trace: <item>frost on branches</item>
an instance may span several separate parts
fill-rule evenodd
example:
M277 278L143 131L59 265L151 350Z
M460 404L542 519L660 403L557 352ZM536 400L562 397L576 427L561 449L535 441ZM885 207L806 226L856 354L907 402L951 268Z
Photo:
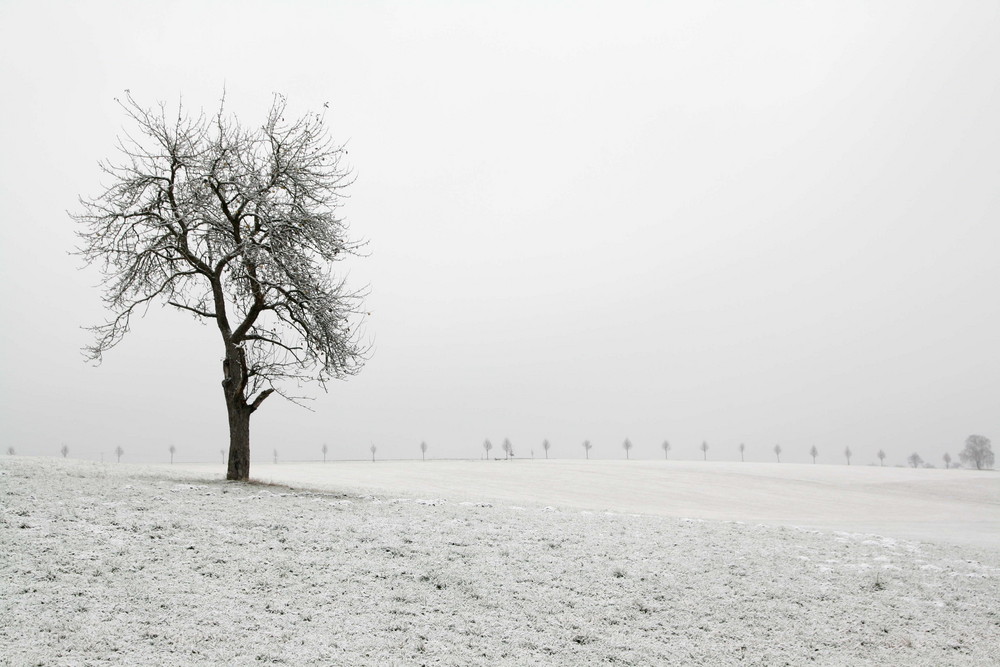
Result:
M352 177L342 162L345 150L329 138L322 115L312 114L290 122L285 119L286 101L277 95L263 125L246 128L224 110L224 101L215 115L191 115L179 106L175 117L161 104L155 109L142 108L129 94L120 103L132 126L118 144L118 160L100 163L110 185L98 197L81 199L82 212L72 216L81 225L79 254L90 264L100 265L104 275L103 299L112 316L104 324L94 327L95 343L85 351L96 362L128 333L131 317L155 301L216 324L225 350L222 381L230 428L228 479L249 479L249 418L274 391L294 401L282 388L284 381L341 379L359 372L367 351L358 343L355 315L360 315L361 296L331 276L331 263L357 251L359 244L347 238L347 226L335 213Z

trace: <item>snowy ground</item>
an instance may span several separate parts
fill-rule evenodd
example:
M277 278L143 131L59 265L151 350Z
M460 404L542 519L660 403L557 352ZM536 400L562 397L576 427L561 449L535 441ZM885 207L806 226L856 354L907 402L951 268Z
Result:
M370 493L418 495L431 494L451 499L498 501L687 518L749 521L818 528L830 531L865 532L900 538L980 546L1000 551L1000 475L995 471L952 470L833 465L683 461L655 461L537 459L509 461L370 461L276 464L254 463L251 472L257 479L307 488ZM220 466L188 466L198 473L220 472Z
M1000 553L989 546L925 543L854 533L823 532L759 523L586 510L565 499L572 476L560 464L549 465L553 507L540 506L522 489L523 504L501 500L514 482L477 488L468 486L453 494L422 486L421 476L443 477L417 462L393 464L407 493L366 494L225 483L210 473L7 456L0 463L0 658L11 665L229 664L348 665L824 664L996 665L995 647L1000 644ZM615 504L599 495L610 479L633 473L635 496L652 483L639 468L624 474L609 462L596 462L580 490L594 506ZM857 492L884 500L896 493L932 502L942 487L894 470L904 490L879 490L888 478L857 482ZM957 498L939 497L942 504L991 508L989 478L958 470L970 483ZM823 479L807 478L786 487L780 505L809 504ZM484 480L510 474L535 475L546 466L482 462ZM388 464L377 481L364 481L354 472L345 488L391 487ZM327 470L311 488L339 486ZM471 466L480 462L427 462L426 467ZM765 510L749 501L728 503L752 512ZM846 507L859 503L836 482ZM788 470L792 477L834 473ZM729 485L723 470L714 483Z

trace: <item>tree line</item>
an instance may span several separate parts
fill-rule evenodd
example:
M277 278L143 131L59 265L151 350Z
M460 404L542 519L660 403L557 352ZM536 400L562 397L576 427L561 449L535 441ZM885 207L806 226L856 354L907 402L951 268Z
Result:
M946 469L964 467L980 470L993 468L995 460L991 440L985 436L974 434L967 437L964 448L959 452L957 462L949 452L943 453L942 460ZM907 466L915 468L935 468L934 464L923 459L919 453L914 452L906 458ZM508 437L503 439L500 449L504 460L515 458L514 446ZM631 457L635 444L627 437L621 446L628 461ZM483 453L481 458L490 459L494 444L487 438L482 444ZM544 458L548 459L553 444L545 438L540 445ZM665 439L660 446L667 461L674 446ZM851 465L853 450L848 446L841 452L846 464ZM418 443L422 461L426 459L429 446L425 440ZM815 465L821 453L815 445L810 447L808 453ZM582 442L585 458L589 459L593 445L589 439ZM697 447L703 453L703 460L707 460L710 447L706 440ZM876 454L881 466L885 466L886 452L880 448ZM740 443L737 448L741 461L745 461L746 444ZM118 463L126 452L119 445L113 452ZM167 448L171 465L178 449L172 444ZM772 449L778 463L784 449L777 444ZM71 450L64 442L58 451L65 459ZM376 462L377 446L371 442L369 450L372 460ZM322 460L326 463L329 446L325 443L321 446ZM278 452L275 448L272 455L273 462L278 464ZM17 455L13 446L7 448L7 455ZM226 450L219 450L224 463L226 462ZM531 450L530 457L535 459L535 451Z

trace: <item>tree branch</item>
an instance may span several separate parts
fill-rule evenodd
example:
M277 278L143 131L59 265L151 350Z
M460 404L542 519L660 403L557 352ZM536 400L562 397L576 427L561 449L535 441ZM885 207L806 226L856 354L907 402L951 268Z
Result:
M249 405L250 411L251 413L256 411L267 397L271 395L275 390L272 388L268 388L260 393Z
M214 313L211 313L204 311L172 301L168 301L168 304L178 308L190 311L200 316L208 318L215 318L218 316Z

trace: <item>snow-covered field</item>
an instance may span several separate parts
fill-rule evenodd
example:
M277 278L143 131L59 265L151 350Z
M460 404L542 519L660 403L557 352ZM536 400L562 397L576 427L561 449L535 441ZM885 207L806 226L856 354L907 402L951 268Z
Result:
M1000 549L1000 475L995 471L920 469L864 466L686 461L545 459L502 461L366 461L286 464L254 463L251 473L260 480L307 488L380 494L435 495L451 499L530 503L571 508L649 514L679 518L751 521L818 528L830 531L865 532L907 539L942 541ZM220 472L220 466L188 466L197 473Z
M985 511L980 528L996 531L996 478L985 472L857 469L847 481L835 466L763 466L755 472L644 462L478 462L341 463L254 467L256 477L296 481L296 487L224 483L217 472L7 456L0 461L0 658L11 665L235 664L342 665L830 664L993 665L1000 639L1000 553L989 540L916 542L889 536L788 527L811 517L833 525L863 507L886 525L914 522L932 510L931 523L970 522L969 509ZM669 493L656 476L672 478L675 489Z

